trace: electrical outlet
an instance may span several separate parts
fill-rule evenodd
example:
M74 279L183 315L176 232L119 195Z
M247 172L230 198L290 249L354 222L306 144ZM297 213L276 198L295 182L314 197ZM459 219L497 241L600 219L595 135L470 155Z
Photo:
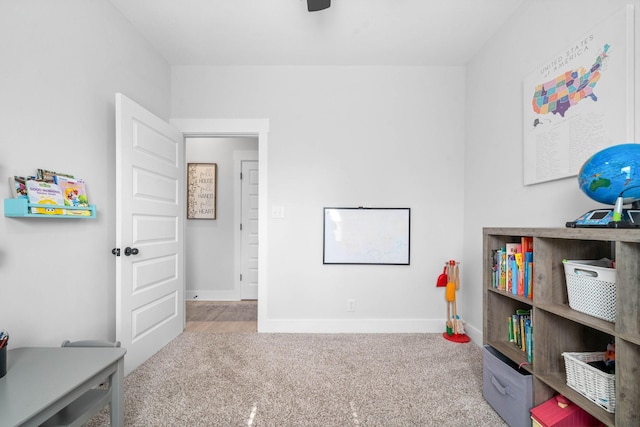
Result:
M347 302L347 311L350 312L355 312L356 310L355 306L356 302L355 299L348 299Z

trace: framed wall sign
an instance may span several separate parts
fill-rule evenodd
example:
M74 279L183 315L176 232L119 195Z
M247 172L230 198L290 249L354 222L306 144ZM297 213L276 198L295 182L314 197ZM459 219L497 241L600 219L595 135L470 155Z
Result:
M217 165L214 163L188 163L187 168L187 219L216 219L216 195L217 173Z
M410 208L364 208L324 208L323 264L373 264L410 265Z

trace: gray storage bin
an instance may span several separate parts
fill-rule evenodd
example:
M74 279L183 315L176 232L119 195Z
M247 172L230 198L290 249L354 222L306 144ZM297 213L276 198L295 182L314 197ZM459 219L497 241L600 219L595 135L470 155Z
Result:
M528 427L532 426L530 410L533 406L533 388L532 375L521 369L514 363L492 347L485 345L483 351L483 395L485 399L496 411L510 427Z

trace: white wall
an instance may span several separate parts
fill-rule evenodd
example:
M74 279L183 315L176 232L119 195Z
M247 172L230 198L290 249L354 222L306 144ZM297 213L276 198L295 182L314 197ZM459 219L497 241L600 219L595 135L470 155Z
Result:
M443 330L446 308L442 288L436 289L435 283L445 261L451 258L460 259L462 253L464 98L464 68L457 67L201 67L172 67L172 118L266 118L270 120L268 163L268 205L285 207L286 217L268 221L268 301L264 302L267 322L261 322L261 331L376 331ZM412 211L411 266L343 266L322 264L322 209L326 206L361 206L410 207ZM346 312L349 298L356 299L356 312Z
M98 208L98 220L22 220L0 217L0 327L12 331L12 345L58 345L62 339L114 338L114 261L110 253L114 240L114 92L123 92L162 118L270 118L269 151L269 206L285 206L285 219L269 219L268 301L266 330L442 330L445 308L443 292L434 285L445 259L462 259L462 289L459 310L476 339L481 328L481 229L486 226L560 226L594 206L580 191L573 178L526 187L522 186L522 79L541 62L629 2L635 5L638 22L639 0L579 0L527 2L466 68L394 67L175 67L169 77L169 67L105 0L0 1L0 176L31 173L39 167L72 172L88 181L89 196ZM322 266L322 206L381 206L407 206L412 208L411 266ZM356 299L356 313L346 313L346 299ZM510 199L495 197L495 182ZM540 31L532 31L531 21L541 19Z
M0 216L0 328L10 330L12 348L27 345L59 345L63 339L115 339L115 263L111 250L115 242L114 191L115 147L114 97L116 92L123 92L161 117L169 118L169 68L165 61L136 33L128 22L105 0L30 0L0 2L0 175L5 183L8 176L33 174L38 167L72 173L86 180L89 200L97 206L97 220L13 219ZM5 184L0 191L1 198L9 197L9 187Z
M575 219L587 211L602 206L592 201L580 191L576 177L529 186L523 186L522 154L523 134L523 78L551 57L628 4L635 4L636 36L636 58L640 42L640 1L570 0L525 2L515 15L468 65L466 72L466 122L464 200L465 209L464 232L464 261L463 278L465 282L462 313L475 330L482 331L482 299L481 278L482 228L494 226L541 227L564 227L565 222ZM640 96L636 89L635 104L640 107ZM636 68L635 85L639 87L639 74ZM640 123L636 113L636 130ZM620 114L627 114L621 105Z
M257 138L241 137L219 137L215 138L187 138L185 159L189 163L217 163L216 220L186 219L186 247L185 251L186 295L187 299L212 300L240 300L239 280L237 275L236 254L238 234L236 228L237 221L238 187L239 174L236 163L243 159L257 159L258 142Z

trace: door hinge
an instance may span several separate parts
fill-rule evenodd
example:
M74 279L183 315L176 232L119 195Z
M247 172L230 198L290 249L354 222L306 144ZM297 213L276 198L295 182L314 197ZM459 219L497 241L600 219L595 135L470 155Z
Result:
M240 274L240 281L242 281L242 274Z
M243 174L244 173L240 172L240 180L244 179L243 178Z
M240 225L240 231L244 230L243 229L242 222Z

